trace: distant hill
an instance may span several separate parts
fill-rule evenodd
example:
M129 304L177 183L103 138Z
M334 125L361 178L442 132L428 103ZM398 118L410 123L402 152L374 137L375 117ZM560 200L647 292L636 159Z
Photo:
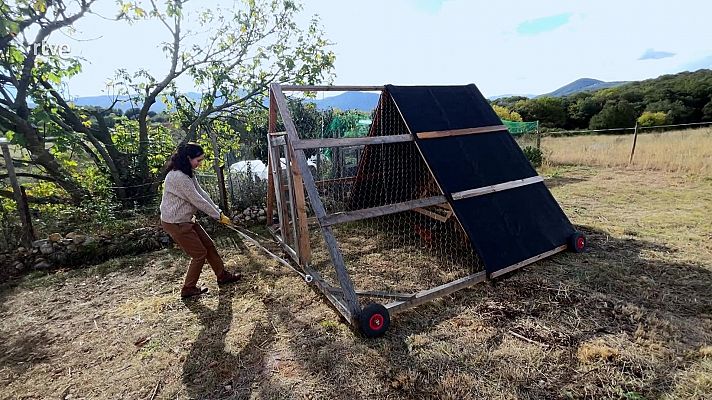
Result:
M589 92L622 85L628 83L627 81L623 81L607 82L595 79L587 78L581 78L557 89L552 92L538 96L536 97L560 97L569 95L584 91Z
M99 96L89 96L72 98L72 101L78 106L96 106L104 108L108 108L112 103L114 99L106 95L101 95ZM120 102L114 107L125 111L132 108L140 108L143 103L133 104L131 103L128 96L119 96ZM158 98L155 103L151 106L150 110L159 113L167 109L167 105ZM197 100L200 98L200 94L195 92L187 92L185 95L192 99Z
M501 95L496 95L487 97L488 100L492 101L503 98L516 97L520 97L533 98L537 96L533 94L503 94Z
M331 108L345 110L349 110L354 109L368 112L374 109L377 105L380 94L375 92L344 92L344 93L334 96L321 99L310 99L306 101L316 104L318 109L323 110Z
M345 92L339 95L317 99L308 99L304 101L315 103L318 109L323 110L331 108L345 110L353 109L363 111L372 111L376 106L380 95L375 92ZM509 94L490 96L488 100L495 100L508 97L517 96L532 98L547 96L560 97L583 91L593 91L621 85L629 82L608 82L587 78L582 78L568 84L552 92L543 95L523 94ZM88 96L72 99L77 106L97 106L106 108L111 105L113 99L108 96ZM159 113L168 107L158 99L155 104L151 107L151 111ZM133 107L139 107L140 105L132 105L127 102L122 102L116 106L124 111ZM200 93L188 92L187 96L196 100L200 98ZM120 100L128 100L124 95Z

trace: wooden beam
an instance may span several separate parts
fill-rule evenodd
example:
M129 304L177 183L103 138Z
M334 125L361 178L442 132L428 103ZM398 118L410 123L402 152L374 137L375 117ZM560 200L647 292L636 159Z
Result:
M285 151L284 151L286 167L292 170L288 174L287 172L286 177L288 189L287 195L288 197L289 209L287 215L287 224L291 226L292 230L292 242L301 261L300 243L300 239L298 235L296 226L297 214L295 196L295 185L294 168L296 165L290 160L294 157L291 156L289 146L284 146ZM299 265L303 265L305 264L300 262ZM300 183L301 185L301 178Z
M436 196L427 198L408 201L399 203L376 207L346 212L331 214L324 217L322 221L322 225L329 226L342 223L366 219L410 210L421 207L425 207L443 203L447 201L444 196Z
M274 136L273 138L272 136L273 143L277 146L282 146L286 145L286 140L284 136Z
M568 245L561 245L561 246L536 256L530 258L512 265L508 267L501 269L490 274L490 278L494 278L523 267L537 261L557 253L567 250Z
M28 249L32 249L32 243L35 239L35 236L31 220L28 205L22 189L18 182L10 152L8 142L3 138L2 142L0 142L10 182L13 189L13 193L17 206L17 210L20 215L20 219L22 226L22 231L21 242L24 247Z
M267 221L267 226L270 226L273 222L274 218L275 196L275 183L273 179L273 163L271 160L271 150L272 144L271 139L276 130L277 120L277 108L272 91L270 89L269 94L269 103L268 126L267 143L268 141L268 166L267 201L266 213Z
M381 291L356 290L356 293L360 296L364 296L386 298L404 300L415 298L415 294L401 293ZM340 293L343 291L339 288L335 287L331 287L329 290L334 293Z
M323 223L323 219L326 215L325 209L320 197L312 176L309 170L305 154L303 150L294 150L298 166L301 169L304 186L307 191L312 208L320 224L327 248L329 251L340 285L343 290L344 300L349 311L352 316L357 316L361 311L354 288L353 283L345 267L343 256L338 247L335 237L331 228ZM298 140L298 134L288 108L286 100L279 84L272 84L271 89L274 93L279 112L282 117L290 142ZM355 317L350 322L355 324Z
M424 208L418 208L413 209L413 212L414 211L441 222L446 222L452 215L452 211L448 210L446 213L446 215L442 215Z
M384 86L370 86L348 85L281 85L280 86L281 91L300 91L304 92L317 91L382 91L384 88Z
M287 145L287 151L285 152L288 157L288 163L291 170L290 174L293 194L290 201L292 205L292 216L296 223L295 230L295 245L299 258L299 265L308 265L311 261L311 250L310 246L304 187L301 168L295 163L296 155L292 147ZM311 174L307 168L307 174Z
M272 174L275 190L272 192L274 193L281 234L286 243L289 243L289 237L287 225L286 202L284 198L284 183L282 182L281 165L279 154L279 147L272 145L269 149L269 161L270 165L273 165Z
M433 299L447 295L467 287L484 281L487 279L487 275L485 271L482 271L436 287L434 288L419 292L412 298L408 300L397 301L384 305L392 314L403 310L417 306Z
M392 143L409 142L413 141L411 134L399 134L401 135L377 136L373 136L354 138L333 138L311 139L299 140L293 143L294 149L308 149L330 147L342 147Z
M337 310L349 323L353 325L357 323L356 318L357 314L352 313L342 299L336 296L333 292L334 289L340 290L343 295L343 291L339 288L336 288L328 284L321 276L318 272L307 265L303 267L305 273L312 276L313 280L312 281Z
M459 200L463 199L506 190L533 184L543 182L543 178L539 176L532 177L516 180L494 185L453 193L452 196L453 200Z
M271 226L267 226L269 231L277 241L285 252L298 264L299 263L299 259L297 255L295 250L288 245L281 237L279 232L280 228L275 229Z
M429 139L456 136L477 134L494 132L503 131L507 131L506 126L502 125L497 125L493 126L488 126L482 127L451 130L438 131L420 132L415 135L420 139Z

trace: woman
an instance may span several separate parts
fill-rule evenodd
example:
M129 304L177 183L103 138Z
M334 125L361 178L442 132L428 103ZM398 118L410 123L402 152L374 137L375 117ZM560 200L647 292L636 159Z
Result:
M230 219L222 213L209 196L200 186L194 175L194 171L200 164L205 157L203 149L197 144L192 142L179 146L172 156L168 166L170 172L166 175L160 209L162 227L185 252L192 258L181 291L181 298L199 295L207 292L207 288L201 288L196 285L206 259L212 268L216 276L219 285L235 282L239 280L239 275L233 275L225 270L223 261L218 253L212 240L200 225L195 221L194 214L199 210L224 224L230 223Z

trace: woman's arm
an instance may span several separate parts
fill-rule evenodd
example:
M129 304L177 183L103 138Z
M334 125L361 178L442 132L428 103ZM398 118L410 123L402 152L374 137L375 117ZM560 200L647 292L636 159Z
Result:
M220 209L211 201L206 200L198 191L194 183L194 179L192 179L185 174L181 174L180 178L176 180L176 184L175 187L178 193L187 201L214 219L219 219L221 214Z
M192 180L199 194L216 209L220 210L219 206L216 205L212 200L209 195L209 194L204 191L197 180L198 179L194 176Z

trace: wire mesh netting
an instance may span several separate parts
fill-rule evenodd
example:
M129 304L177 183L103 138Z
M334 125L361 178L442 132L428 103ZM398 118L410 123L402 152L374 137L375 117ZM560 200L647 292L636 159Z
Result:
M482 270L482 266L468 238L446 202L438 205L334 225L332 229L350 275L357 289L399 292L414 292L436 286ZM342 147L324 147L307 151L310 172L313 176L320 199L329 215L391 205L441 195L440 189L422 158L414 142L395 143ZM393 102L387 95L383 95L378 106L373 112L339 125L331 124L317 132L298 132L301 137L329 137L333 138L400 135L409 133ZM309 224L309 232L313 267L332 283L338 283L320 228L315 224ZM288 204L286 212L291 220L292 212ZM308 216L313 218L313 212L309 206ZM290 198L287 186L284 197ZM365 125L356 136L360 125ZM287 236L293 236L294 232L290 231Z

